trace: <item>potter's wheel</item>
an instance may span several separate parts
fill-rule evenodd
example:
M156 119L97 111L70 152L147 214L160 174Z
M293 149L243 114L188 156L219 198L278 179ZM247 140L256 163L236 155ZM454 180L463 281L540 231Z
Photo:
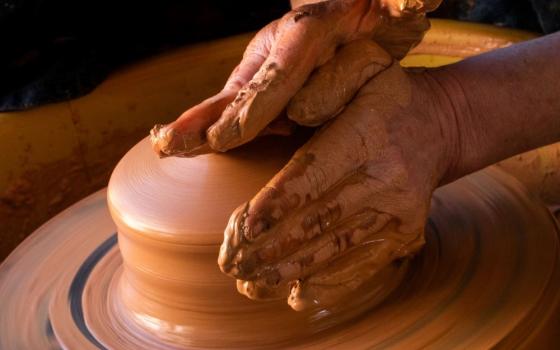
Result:
M559 234L557 223L547 209L511 176L496 168L488 168L436 191L427 228L427 243L422 253L413 260L402 284L381 305L350 321L327 329L318 328L304 336L292 336L277 342L258 329L263 325L253 325L254 332L236 334L218 325L200 326L201 322L218 316L198 310L199 320L192 324L165 324L155 319L136 320L123 303L117 292L122 279L122 259L118 249L116 229L106 205L106 191L100 191L79 202L44 225L15 250L0 267L0 349L104 349L160 349L194 347L278 347L323 348L342 346L346 348L488 348L494 346L508 348L558 344L557 323L560 288ZM198 333L197 326L203 331L214 330L212 343ZM237 315L240 323L250 323L252 310L248 309L246 315ZM234 280L227 280L227 293L235 293ZM279 307L286 316L292 313L282 300ZM217 243L206 247L217 257ZM287 332L283 329L271 329L272 334ZM257 305L238 296L247 305ZM289 321L283 323L288 330L291 325Z

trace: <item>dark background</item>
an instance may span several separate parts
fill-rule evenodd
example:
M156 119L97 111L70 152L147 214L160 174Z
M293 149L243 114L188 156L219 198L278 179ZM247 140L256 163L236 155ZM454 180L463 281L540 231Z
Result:
M182 45L259 29L267 23L289 10L289 0L245 1L178 1L166 0L142 2L119 1L63 0L0 0L0 111L21 110L46 103L64 100L82 95L90 91L113 70L124 64ZM481 22L542 32L557 31L560 20L560 1L532 0L444 0L442 6L430 16Z

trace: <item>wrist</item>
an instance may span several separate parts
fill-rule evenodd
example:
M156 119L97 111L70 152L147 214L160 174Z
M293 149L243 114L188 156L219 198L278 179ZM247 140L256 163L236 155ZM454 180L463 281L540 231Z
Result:
M475 139L468 137L469 132L465 120L472 120L471 111L466 95L459 81L446 69L439 68L435 69L421 69L411 75L418 87L417 92L424 96L424 107L430 120L431 134L437 147L433 150L436 161L437 187L453 181L466 174L465 165L466 152L472 148Z

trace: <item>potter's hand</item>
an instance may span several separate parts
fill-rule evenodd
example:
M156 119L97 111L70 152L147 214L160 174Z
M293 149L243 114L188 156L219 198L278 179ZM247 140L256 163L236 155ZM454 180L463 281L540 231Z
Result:
M318 125L340 112L363 84L370 78L386 67L390 60L388 54L381 54L376 45L359 45L360 51L353 47L344 46L357 39L373 39L389 52L392 57L400 58L419 41L429 24L424 14L438 6L441 0L331 0L302 6L290 12L279 20L273 22L260 31L248 46L241 62L231 75L221 92L188 110L175 121L167 125L158 125L151 131L153 147L160 156L193 156L214 151L225 151L249 141L264 132L284 133L289 132L288 120L274 122L292 100L287 113L289 118L303 125ZM304 89L300 90L310 76L310 81ZM310 97L319 104L309 104ZM321 66L320 70L312 75L315 69Z
M238 290L251 298L260 299L289 295L288 303L297 310L317 304L328 305L364 284L391 262L415 252L424 244L423 232L432 193L447 171L448 138L444 120L452 120L453 111L446 96L427 72L404 72L397 62L392 62L390 66L367 83L339 116L316 133L311 140L298 151L290 162L248 203L238 208L230 219L220 252L219 265L224 272L238 279Z

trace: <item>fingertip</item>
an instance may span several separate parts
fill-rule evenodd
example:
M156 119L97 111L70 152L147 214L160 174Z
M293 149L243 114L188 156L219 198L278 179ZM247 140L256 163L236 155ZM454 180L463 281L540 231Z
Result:
M314 289L304 287L304 281L298 280L293 282L290 289L290 293L288 297L287 303L293 310L297 311L301 311L310 310L318 307L322 305L321 301L316 294Z
M272 288L267 286L261 285L257 282L251 281L237 280L236 286L239 293L253 300L275 300L279 299L284 298L288 295L289 290L287 285L283 285L276 287Z
M150 141L153 149L160 158L168 157L167 151L168 151L167 147L170 142L169 132L164 124L156 124L150 131Z
M160 158L172 156L191 157L201 154L213 152L206 142L206 129L218 119L226 105L230 102L234 95L231 91L224 90L216 95L189 109L174 121L166 125L158 124L153 127L150 132L150 139L154 150Z
M150 141L152 145L152 149L155 151L159 158L165 158L173 156L180 157L194 157L198 155L209 153L213 151L197 134L189 133L181 133L176 130L173 123L165 125L158 124L153 127L150 132Z
M224 239L220 248L218 263L222 271L223 272L231 275L238 272L233 271L236 266L236 262L239 258L239 251L244 246L245 238L243 233L245 225L244 220L249 204L245 203L235 209L229 218L228 223L224 231Z

